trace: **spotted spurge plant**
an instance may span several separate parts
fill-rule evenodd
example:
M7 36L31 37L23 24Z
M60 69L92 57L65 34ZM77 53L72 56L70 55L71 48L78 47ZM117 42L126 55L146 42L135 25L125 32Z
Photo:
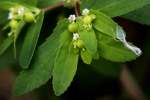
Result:
M16 95L21 95L33 90L34 89L39 87L44 84L52 78L53 88L55 95L59 96L64 93L71 84L75 75L80 62L79 63L80 58L83 63L92 66L94 61L99 61L100 59L104 59L113 62L117 62L121 63L129 61L134 60L142 54L142 51L137 47L130 43L126 39L126 34L122 27L113 20L112 17L120 16L142 7L150 3L149 0L112 0L109 2L102 0L66 0L31 0L27 1L23 0L18 1L16 0L13 1L9 0L2 0L0 3L0 7L3 11L7 12L7 17L3 18L7 21L2 22L3 27L2 32L4 32L5 37L0 45L0 55L3 55L8 48L13 44L15 58L19 63L22 69L22 71L18 75L13 90ZM48 13L60 7L63 7L69 10L72 9L72 13L68 16L66 16L60 20L59 19L56 26L53 30L52 34L38 46L37 43L41 32L42 26L44 22L44 16L48 15L44 13ZM25 37L20 40L20 48L17 52L16 47L18 41L21 36ZM24 35L21 33L26 29Z

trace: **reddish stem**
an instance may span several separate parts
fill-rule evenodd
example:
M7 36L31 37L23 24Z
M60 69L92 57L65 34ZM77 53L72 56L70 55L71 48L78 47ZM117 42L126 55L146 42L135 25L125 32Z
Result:
M44 12L46 12L57 8L62 7L64 6L64 2L59 2L61 3L57 3L57 4L52 6L48 6L48 7L43 9Z
M77 2L75 6L75 12L76 16L80 16L81 15L80 10L80 4Z

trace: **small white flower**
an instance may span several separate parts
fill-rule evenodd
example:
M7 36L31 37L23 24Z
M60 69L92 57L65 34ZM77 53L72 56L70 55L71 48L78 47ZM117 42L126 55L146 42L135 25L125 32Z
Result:
M15 8L10 8L9 11L8 16L9 21L10 20L14 18Z
M88 15L90 12L86 7L84 10L83 8L82 15L84 16Z
M74 15L70 15L68 19L70 23L71 22L74 22L76 20L76 16Z
M14 16L12 12L9 12L8 14L8 18L9 20L13 19Z
M13 33L14 32L10 32L9 34L8 32L8 37L10 37Z
M78 33L73 33L73 41L75 41L79 39L80 37Z
M20 7L20 9L19 7L17 12L19 13L17 14L21 16L24 15L25 9L24 7Z

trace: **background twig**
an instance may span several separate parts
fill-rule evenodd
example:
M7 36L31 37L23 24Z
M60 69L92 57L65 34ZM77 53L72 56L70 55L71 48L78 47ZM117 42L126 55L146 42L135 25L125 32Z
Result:
M125 90L128 94L132 100L145 100L144 97L144 95L139 86L134 79L130 72L126 66L127 65L124 65L121 73L120 80L122 84L122 86L123 86Z

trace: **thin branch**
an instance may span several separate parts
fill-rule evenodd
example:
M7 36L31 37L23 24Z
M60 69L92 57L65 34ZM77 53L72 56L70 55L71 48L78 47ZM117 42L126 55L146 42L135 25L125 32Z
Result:
M120 80L122 84L122 85L128 94L131 98L131 99L136 100L145 100L144 97L144 95L139 86L134 79L130 72L126 66L123 66L122 72L121 73Z
M56 9L56 8L63 7L64 6L64 2L59 2L61 3L56 3L58 4L51 6L46 7L48 8L43 8L44 13L45 12Z
M80 14L80 3L78 1L75 6L75 12L76 16L80 16L81 12Z

